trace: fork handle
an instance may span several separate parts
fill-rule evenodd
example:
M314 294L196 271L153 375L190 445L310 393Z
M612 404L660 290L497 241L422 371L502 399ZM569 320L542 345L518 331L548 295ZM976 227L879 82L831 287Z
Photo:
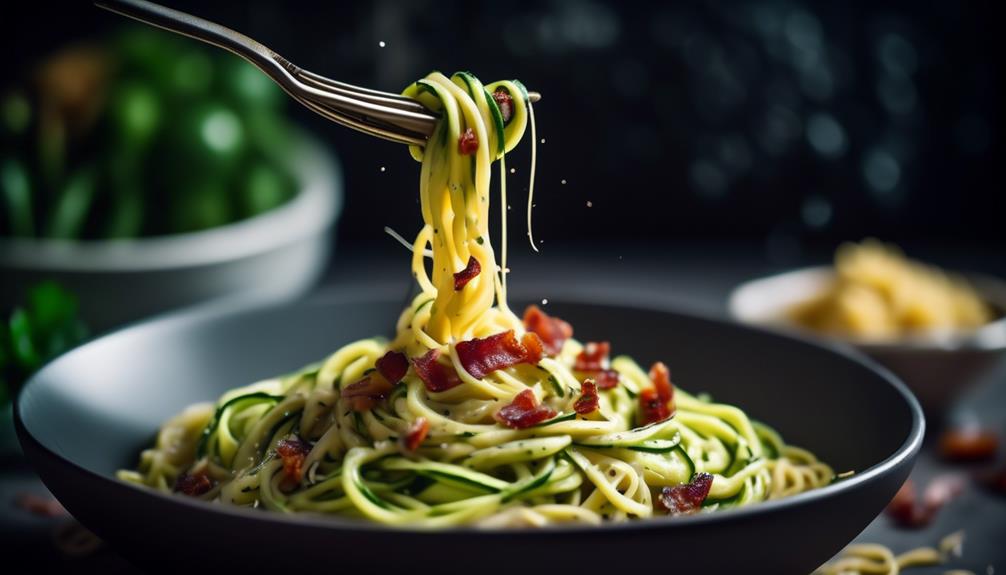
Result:
M275 81L289 91L297 82L293 76L300 72L299 68L257 41L241 33L211 21L177 10L144 0L97 0L93 3L99 7L159 28L190 37L227 50L247 60L267 74Z

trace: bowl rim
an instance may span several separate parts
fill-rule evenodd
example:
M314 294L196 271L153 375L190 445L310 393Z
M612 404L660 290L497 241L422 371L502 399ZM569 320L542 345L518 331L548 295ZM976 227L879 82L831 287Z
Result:
M918 334L888 339L868 339L819 333L781 318L775 318L775 321L754 319L742 311L741 300L751 292L771 284L811 276L834 277L834 269L830 264L795 268L747 280L735 286L728 295L728 310L731 318L741 324L760 327L793 335L799 337L853 346L867 353L899 352L954 353L962 351L995 352L1006 350L1006 313L974 330L960 330L937 334L922 332ZM961 271L955 273L968 280L985 302L994 306L999 311L1006 310L1006 280L984 273ZM804 300L795 298L791 303Z
M401 299L401 286L352 286L327 289L295 302L267 302L256 299L223 300L192 308L169 312L120 328L61 355L42 368L25 384L15 401L14 412L15 430L27 454L32 449L92 479L121 488L134 490L135 494L161 503L180 505L194 513L221 513L231 518L268 524L275 522L296 527L337 531L347 530L420 536L453 534L474 537L512 536L531 533L537 536L559 536L563 534L617 531L621 532L681 526L685 527L771 514L831 497L871 482L906 462L911 462L921 449L925 431L925 418L918 400L892 372L852 348L797 337L776 331L735 323L713 314L683 309L652 295L626 300L624 295L636 292L609 289L597 290L588 286L571 288L552 298L557 303L609 306L666 313L727 325L765 337L779 339L839 355L872 371L894 389L909 409L912 423L902 444L884 459L850 477L815 490L750 506L682 517L658 517L622 523L595 525L566 524L541 528L480 528L465 526L431 529L408 526L391 526L378 523L317 514L292 514L266 513L256 510L181 497L119 480L89 469L52 450L34 436L24 422L25 401L49 365L68 355L78 353L109 338L127 337L131 331L155 325L196 324L229 316L294 306L326 306L351 303L398 303Z
M60 239L0 237L0 268L50 273L57 272L113 273L124 272L142 272L206 266L242 259L283 247L311 236L332 226L342 209L342 170L337 158L316 138L303 129L292 127L291 141L280 162L288 166L298 183L298 189L293 198L275 208L251 217L200 231L125 239L64 240Z

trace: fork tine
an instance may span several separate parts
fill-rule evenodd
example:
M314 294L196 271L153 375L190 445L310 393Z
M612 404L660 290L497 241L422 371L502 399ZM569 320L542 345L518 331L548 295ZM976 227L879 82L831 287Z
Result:
M299 79L307 84L326 89L352 97L388 106L419 113L431 113L422 104L411 98L387 92L357 86L341 82L302 69L296 75Z
M293 96L298 101L312 111L330 120L345 126L367 134L398 143L411 144L422 146L426 145L427 137L425 133L408 131L398 126L381 123L374 119L364 119L356 118L321 102L317 102L300 96Z

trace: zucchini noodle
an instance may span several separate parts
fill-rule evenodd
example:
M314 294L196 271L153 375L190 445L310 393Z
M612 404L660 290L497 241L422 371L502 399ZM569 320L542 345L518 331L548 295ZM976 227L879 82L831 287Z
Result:
M902 571L917 567L944 565L951 557L960 557L964 534L961 530L944 537L940 542L937 549L930 547L918 547L897 555L886 546L870 543L849 545L837 558L816 570L813 575L899 575ZM956 575L974 575L971 571L952 570L945 573Z
M393 340L375 338L349 343L317 365L228 392L215 403L193 406L164 424L153 447L142 452L137 470L119 471L119 478L170 493L197 476L199 490L185 493L225 504L262 508L279 513L322 513L399 525L433 528L465 524L494 527L623 521L667 513L659 501L662 492L710 476L708 495L689 512L721 510L794 494L831 483L835 473L807 451L786 444L773 429L752 420L740 409L674 390L674 416L643 426L639 399L656 385L630 357L620 356L609 362L618 383L596 391L596 408L580 415L575 403L588 392L573 366L586 346L567 338L551 356L474 376L466 370L457 344L511 330L520 338L529 332L507 305L505 247L506 188L500 190L504 245L499 266L489 238L491 166L517 145L533 115L525 87L515 80L483 85L469 73L446 75L434 72L403 91L442 116L426 146L409 148L420 165L420 194L423 225L412 244L411 266L420 292L399 317ZM379 360L391 351L414 359L439 351L439 367L457 374L456 386L432 392L413 366L374 404L362 409L345 395L346 388L374 376ZM555 416L530 426L509 427L497 421L500 409L529 392ZM284 452L291 440L303 448L292 476ZM474 259L480 268L458 289L455 276ZM428 426L412 449L404 442L419 422Z

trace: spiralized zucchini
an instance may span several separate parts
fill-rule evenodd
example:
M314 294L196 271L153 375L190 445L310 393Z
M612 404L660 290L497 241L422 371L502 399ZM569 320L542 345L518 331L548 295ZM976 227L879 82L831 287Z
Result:
M599 391L597 409L582 416L573 409L583 390L573 366L584 346L570 338L553 357L499 369L477 379L464 369L456 347L461 342L513 330L520 338L527 330L506 304L505 254L499 265L489 240L490 169L517 145L534 114L525 89L514 80L484 86L470 74L431 74L404 91L443 117L425 148L411 147L412 156L422 162L420 188L423 224L413 245L412 270L421 292L400 315L393 340L367 339L345 345L321 363L291 374L228 392L213 406L196 406L164 424L155 446L142 453L138 471L120 471L120 478L169 492L196 474L208 479L198 494L203 499L285 513L312 512L359 518L388 524L429 527L476 524L490 527L631 520L661 513L659 490L689 483L699 473L713 474L703 511L742 506L819 487L833 480L832 470L806 451L784 444L779 435L736 408L675 391L676 414L671 418L641 427L638 396L654 385L645 371L627 356L611 361L619 385ZM430 391L412 367L385 398L368 409L357 409L342 395L346 387L373 374L377 360L393 349L413 359L439 349L444 366L454 368L462 383L444 391ZM528 428L510 428L494 420L494 414L526 389L557 415ZM305 446L300 476L291 481L279 450L292 437ZM421 417L428 423L428 434L413 452L402 441ZM457 290L454 277L474 257L482 270ZM504 110L492 95L502 90L512 98L512 109ZM463 153L460 137L476 139L475 153ZM499 201L505 229L506 200Z

